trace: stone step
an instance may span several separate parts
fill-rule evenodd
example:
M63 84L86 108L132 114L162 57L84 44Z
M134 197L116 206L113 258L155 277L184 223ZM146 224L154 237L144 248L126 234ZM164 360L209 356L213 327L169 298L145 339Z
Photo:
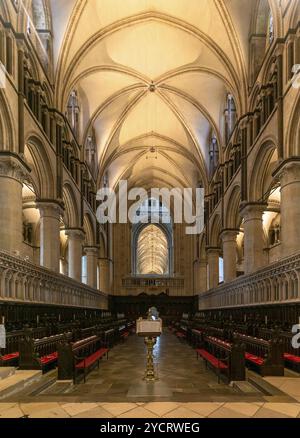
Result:
M41 371L34 371L30 370L22 371L16 370L14 374L0 381L0 400L9 397L18 392L24 389L25 387L41 377L42 373Z
M231 386L239 392L246 395L256 395L260 394L261 396L261 391L256 387L252 385L249 381L234 381Z
M261 377L257 376L249 376L248 379L251 384L255 387L262 393L267 396L282 396L286 395L286 394L279 390L279 389L272 385Z
M13 367L0 367L0 381L15 374L15 368Z

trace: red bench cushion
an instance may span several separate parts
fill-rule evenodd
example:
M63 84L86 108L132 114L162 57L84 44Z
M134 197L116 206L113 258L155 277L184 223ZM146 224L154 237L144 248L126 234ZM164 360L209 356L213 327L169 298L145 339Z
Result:
M124 332L124 334L123 332L121 336L124 337L128 337L129 336L129 332Z
M4 356L0 357L0 360L4 361L2 362L13 360L19 358L19 352L15 352L15 353L8 354Z
M220 369L227 369L228 367L227 365L211 354L205 350L201 349L197 349L197 354L201 355L202 358L206 360L214 367Z
M42 357L41 356L40 361L42 365L46 365L52 362L55 362L58 358L58 353L56 352L54 352L50 354Z
M247 360L255 364L260 366L263 365L264 361L264 359L256 356L250 353L247 353L246 351L245 356L246 360Z
M291 362L300 363L300 357L298 356L293 355L288 353L284 353L284 359Z
M181 332L178 332L177 331L176 336L181 338L185 338L187 336L185 334Z
M108 349L104 348L102 348L77 364L76 367L78 369L82 369L87 368L90 366L105 355L108 351Z

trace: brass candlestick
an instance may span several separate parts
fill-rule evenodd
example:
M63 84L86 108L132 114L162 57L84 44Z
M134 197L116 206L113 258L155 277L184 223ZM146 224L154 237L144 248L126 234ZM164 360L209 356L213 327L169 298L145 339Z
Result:
M154 364L153 349L156 343L156 338L154 337L146 337L145 339L145 343L147 347L147 359L146 370L144 378L147 382L158 380L158 378L155 374L154 368Z

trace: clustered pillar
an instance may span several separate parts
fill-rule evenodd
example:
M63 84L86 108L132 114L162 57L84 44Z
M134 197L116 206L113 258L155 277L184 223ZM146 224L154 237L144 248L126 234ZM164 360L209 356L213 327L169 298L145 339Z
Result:
M37 205L40 211L40 265L59 273L60 247L60 218L63 214L62 207L58 203L52 202L39 202Z
M249 203L241 207L241 215L244 219L244 256L245 274L249 274L254 272L260 268L264 267L266 261L264 249L265 249L265 239L263 227L263 213L267 206L265 203Z
M236 241L239 230L234 230L229 229L227 230L223 230L221 236L223 244L223 254L224 282L230 282L236 278L236 269L237 247L237 243Z
M108 293L110 292L110 263L109 259L105 258L101 258L100 260L99 258L99 288L101 292Z
M68 238L68 252L69 272L69 276L75 280L81 282L82 280L82 254L84 238L85 237L84 232L80 229L70 229L65 231Z
M219 283L219 263L220 249L218 248L213 248L211 247L207 249L208 274L208 283L209 289L211 289L217 287Z
M20 251L22 247L23 237L22 196L22 191L23 183L30 171L28 167L19 156L13 153L0 152L0 204L1 208L0 221L0 249L12 254Z
M300 247L300 233L299 229L300 221L300 159L293 158L282 163L276 173L279 176L281 184L281 239L282 251L281 253L283 257L290 256L299 251Z
M97 287L97 273L98 255L99 249L96 247L85 247L85 251L87 260L87 284L91 287L96 289Z

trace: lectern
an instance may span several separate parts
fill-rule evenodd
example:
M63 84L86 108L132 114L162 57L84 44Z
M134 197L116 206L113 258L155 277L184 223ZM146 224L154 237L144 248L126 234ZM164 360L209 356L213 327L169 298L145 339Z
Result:
M145 375L143 379L149 382L154 381L159 379L155 374L154 368L153 353L153 349L156 343L157 337L161 336L162 330L162 319L156 319L154 320L150 319L138 319L136 324L137 330L137 335L145 338L145 343L147 347L147 362Z

